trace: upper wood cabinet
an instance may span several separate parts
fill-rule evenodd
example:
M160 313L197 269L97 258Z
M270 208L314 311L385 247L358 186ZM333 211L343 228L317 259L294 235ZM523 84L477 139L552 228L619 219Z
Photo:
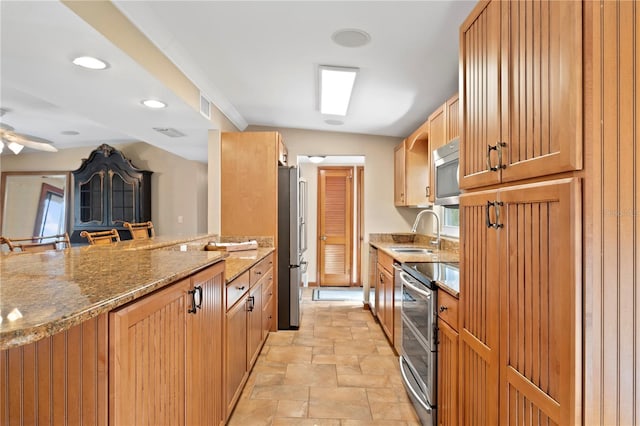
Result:
M579 179L573 178L464 194L460 196L461 224L461 256L459 382L460 413L459 424L513 424L524 406L533 417L549 424L581 424L582 337L581 220Z
M72 242L87 242L78 235L82 230L93 231L109 230L115 227L126 239L129 233L123 226L122 222L145 222L151 220L151 176L152 172L136 168L120 151L108 145L104 144L92 151L88 159L84 159L80 167L72 172L74 179L74 212L73 231L71 235Z
M394 149L394 202L396 206L423 206L428 205L431 190L430 185L430 151L429 122L426 121L400 144Z
M582 1L519 2L502 2L494 0L480 3L462 25L460 32L460 100L462 108L460 167L461 175L460 187L465 189L582 169Z

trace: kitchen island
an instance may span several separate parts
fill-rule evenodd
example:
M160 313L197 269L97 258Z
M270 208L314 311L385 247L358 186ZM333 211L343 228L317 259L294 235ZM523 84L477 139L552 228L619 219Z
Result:
M233 253L202 250L209 235L192 238L156 237L150 240L124 241L107 247L89 246L38 253L11 253L0 257L0 424L25 424L59 422L70 424L120 424L150 420L154 423L183 419L192 424L212 424L220 421L225 414L222 407L222 372L225 275L238 276L274 250L269 248ZM210 396L207 405L197 399L197 394ZM219 388L219 402L210 394ZM149 401L157 401L157 407L148 406ZM186 244L187 252L180 251L180 246Z

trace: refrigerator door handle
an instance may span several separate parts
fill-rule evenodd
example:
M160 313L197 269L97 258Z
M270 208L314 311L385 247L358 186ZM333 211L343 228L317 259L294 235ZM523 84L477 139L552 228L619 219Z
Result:
M300 268L300 265L289 265L289 268L292 269L296 268Z

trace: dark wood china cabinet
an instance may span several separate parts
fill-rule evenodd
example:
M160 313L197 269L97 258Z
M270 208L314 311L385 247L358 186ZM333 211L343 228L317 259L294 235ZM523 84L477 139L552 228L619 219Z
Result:
M123 239L130 239L129 232L123 227L123 222L143 222L151 220L151 171L141 170L134 166L131 161L125 158L122 152L108 145L104 144L92 151L88 159L84 159L79 169L72 172L74 179L74 210L73 231L71 235L71 242L86 242L79 234L84 230L91 232L116 228Z

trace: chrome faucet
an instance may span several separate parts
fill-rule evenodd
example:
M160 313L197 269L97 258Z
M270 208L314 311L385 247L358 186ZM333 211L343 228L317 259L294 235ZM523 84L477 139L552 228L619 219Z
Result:
M440 221L438 216L435 211L431 210L421 210L418 214L412 227L411 232L416 233L418 225L422 216L428 213L435 217L436 223L437 237L435 243L432 243L439 251L440 247L440 240L441 242L440 233Z

